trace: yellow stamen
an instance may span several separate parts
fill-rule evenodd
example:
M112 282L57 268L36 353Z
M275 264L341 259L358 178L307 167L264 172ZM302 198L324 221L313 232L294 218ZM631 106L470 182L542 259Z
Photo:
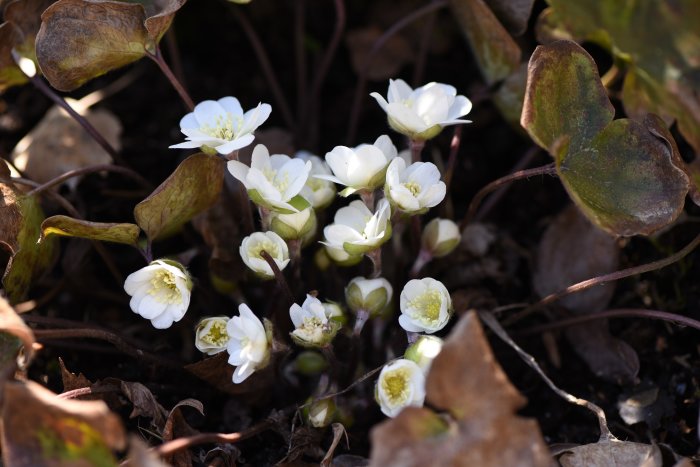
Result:
M151 280L151 287L148 293L154 297L159 303L177 304L182 303L182 296L176 284L176 277L172 272L165 270L160 270L156 272Z
M393 405L399 405L405 403L409 396L409 388L410 372L405 368L397 368L386 373L381 382L381 387Z
M439 318L442 302L441 294L437 290L432 290L421 295L412 300L408 304L410 308L416 309L419 315L414 317L426 323L435 323Z
M406 182L402 184L402 185L408 189L411 193L413 196L417 196L421 191L421 185L415 182Z
M207 334L201 337L202 341L208 344L215 346L220 347L226 344L229 340L229 336L226 331L226 324L222 322L214 322L211 326Z

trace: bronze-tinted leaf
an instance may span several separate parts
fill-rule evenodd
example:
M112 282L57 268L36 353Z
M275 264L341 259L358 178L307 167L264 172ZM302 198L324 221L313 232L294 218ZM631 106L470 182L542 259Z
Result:
M621 119L611 123L589 142L587 146L557 158L557 171L569 194L586 216L598 226L615 235L626 236L641 234L647 235L674 221L683 209L684 200L689 188L688 178L682 169L676 166L671 152L665 142L653 135L647 127L633 120Z
M536 143L552 153L555 143L568 138L570 151L574 151L582 148L613 119L614 110L608 98L606 90L601 84L596 64L587 52L575 43L567 41L558 41L548 45L538 46L530 59L528 67L528 78L521 123Z
M470 45L486 83L490 85L504 79L517 69L520 63L521 55L521 49L515 42L483 0L449 0L453 13Z
M77 88L89 80L142 58L147 53L154 53L157 43L170 25L175 12L184 4L185 0L172 0L131 2L92 0L59 0L48 8L42 16L42 25L36 40L36 54L42 71L53 87L63 91L69 91Z
M82 401L59 399L54 393L31 381L6 383L2 412L2 453L4 464L21 467L116 466L117 463L111 451L125 448L125 431L118 416L110 412L102 401Z
M200 153L189 157L181 163L173 173L147 198L135 207L134 214L137 224L141 227L151 240L163 237L173 233L183 224L213 205L217 200L222 188L224 171L224 162L216 156Z
M101 223L71 218L67 216L57 215L48 218L41 224L42 240L51 235L60 235L64 236L85 238L89 239L127 244L135 246L137 243L140 229L137 225L129 223Z
M11 87L26 83L28 79L16 64L11 52L14 46L21 41L21 37L19 33L13 25L9 23L2 23L0 26L0 93Z
M40 226L44 216L36 197L25 195L10 184L0 183L0 194L3 198L0 202L0 242L9 252L11 256L3 277L3 285L11 302L17 302L24 298L33 280L45 271L53 263L55 242L51 240L37 244L40 234Z
M8 3L3 12L3 17L5 21L13 24L20 33L21 39L14 47L21 56L36 60L35 53L35 39L41 25L41 14L56 0L15 0Z
M531 14L534 0L485 0L488 5L498 18L508 29L513 35L518 36L524 33L527 28L527 24Z
M370 466L410 466L443 465L492 467L499 466L550 466L551 460L535 420L518 417L515 412L525 404L525 400L511 384L495 359L475 313L470 312L463 316L446 341L440 354L435 358L427 378L427 402L432 406L449 412L455 420L449 422L426 408L406 408L396 418L379 424L371 432L372 447Z

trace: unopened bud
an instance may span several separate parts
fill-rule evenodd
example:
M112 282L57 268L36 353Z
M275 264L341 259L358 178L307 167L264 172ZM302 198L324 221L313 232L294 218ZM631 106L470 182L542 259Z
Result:
M442 339L435 336L423 335L418 338L418 340L408 347L404 355L405 358L416 363L426 375L434 359L441 351L443 343Z
M327 426L334 420L336 411L336 405L332 398L327 399L323 399L312 403L304 409L305 414L307 419L312 426L320 428Z
M300 196L296 196L288 203L299 210L299 212L286 214L272 211L271 229L281 237L286 240L296 240L304 237L316 228L317 222L314 210L306 200Z
M368 279L361 277L357 277L351 280L345 291L346 302L349 308L356 313L361 310L365 311L371 316L375 316L381 313L390 301L393 294L393 289L390 283L384 278Z
M456 248L460 241L461 237L457 224L448 219L435 218L425 226L422 236L422 245L425 250L431 253L433 257L443 257L450 253Z
M294 362L293 367L296 371L306 376L313 376L318 374L325 370L328 366L328 363L324 356L317 352L310 350L300 352Z

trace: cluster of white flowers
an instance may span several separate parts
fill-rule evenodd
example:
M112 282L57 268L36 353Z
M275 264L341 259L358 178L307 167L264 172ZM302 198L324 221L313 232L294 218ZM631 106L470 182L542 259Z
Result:
M260 209L262 231L252 232L242 240L239 250L243 263L261 279L275 279L291 263L300 260L299 251L316 237L318 226L317 212L330 206L336 198L336 184L343 186L341 197L359 194L362 200L354 200L334 213L333 222L323 228L322 244L328 258L341 265L357 264L366 255L371 257L376 271L372 278L354 277L345 288L345 302L356 318L355 331L358 335L367 319L380 316L389 319L393 292L392 284L380 276L381 246L392 237L392 219L423 214L443 201L447 190L437 166L398 152L389 135L381 135L372 143L354 147L336 146L321 157L301 151L293 156L272 153L261 143L253 148L249 166L238 160L238 151L254 142L256 129L268 119L272 107L264 102L245 112L235 97L226 97L202 102L180 120L180 127L187 140L170 148L198 148L207 153L224 155L231 175L241 183L251 201ZM422 406L425 396L425 383L430 364L439 352L443 341L432 335L445 327L453 312L450 295L443 283L432 278L410 280L400 293L398 322L413 343L402 358L386 364L379 375L375 395L383 414L394 417L405 406ZM469 122L460 118L471 110L471 102L447 84L431 83L414 90L401 80L390 80L387 97L371 93L386 113L390 128L410 138L413 148L422 147L423 141L435 137L446 126ZM195 329L195 347L210 356L227 351L229 363L234 366L232 381L239 384L271 362L273 343L271 322L260 320L246 304L240 304L238 317L216 316L201 319ZM175 261L160 259L129 275L124 285L134 312L151 321L155 328L163 329L182 319L189 307L192 281L185 267ZM346 319L338 303L320 301L312 291L301 305L293 303L288 312L294 328L290 338L299 346L327 350ZM459 228L449 219L434 219L424 228L420 257L430 258L448 255L459 243ZM334 409L331 402L313 406L308 417L313 426L326 426ZM384 196L375 203L374 197L382 188Z

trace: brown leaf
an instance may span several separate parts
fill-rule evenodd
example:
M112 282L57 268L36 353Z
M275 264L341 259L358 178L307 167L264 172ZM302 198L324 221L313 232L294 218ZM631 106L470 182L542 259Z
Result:
M2 409L3 428L2 432L3 460L5 464L20 467L74 467L117 464L111 451L123 449L125 445L125 433L119 417L109 411L106 405L100 401L82 401L59 399L54 393L33 382L9 382L4 387L5 397Z
M200 401L193 399L186 399L177 403L170 412L162 432L163 443L169 441L182 437L187 437L197 434L196 430L192 429L186 421L182 413L182 408L187 407L191 407L198 411L202 416L204 415L203 406ZM180 467L192 466L192 457L189 450L181 450L164 457L169 464Z
M265 389L275 382L274 366L273 362L263 369L256 372L240 384L233 384L232 378L234 367L228 363L228 353L222 352L219 354L185 366L184 368L195 376L208 383L218 390L233 395L246 395L255 398L265 397Z
M527 24L531 14L534 0L486 0L486 2L501 22L507 27L511 34L518 36L523 34L527 28Z
M353 70L359 75L365 75L369 80L382 81L395 77L399 73L403 66L413 61L413 51L407 40L399 34L392 35L378 51L374 53L371 62L366 62L376 41L383 33L382 29L376 26L370 26L365 28L348 31L346 38L346 44L350 52Z
M152 393L147 387L140 383L123 381L115 378L105 378L102 383L114 385L120 388L122 393L131 401L133 408L129 416L130 418L141 417L151 418L153 424L158 430L162 430L165 424L167 417L167 412L157 401Z
M215 204L218 199L222 188L224 176L224 162L216 156L199 153L186 158L167 179L150 195L134 208L134 216L138 225L142 228L149 238L153 240L172 234L183 224Z
M154 53L158 42L171 23L175 12L184 4L186 0L172 0L125 2L109 0L59 0L48 8L42 15L42 25L36 39L36 53L42 71L53 87L62 91L74 90L89 80L142 58L147 53Z
M441 352L434 361L427 378L426 399L430 405L449 412L455 420L449 421L424 408L406 408L396 418L377 425L371 432L372 447L370 466L413 466L436 465L471 466L550 466L551 459L535 421L517 416L515 412L525 404L525 400L511 384L493 356L476 314L472 311L462 317L446 341Z
M109 164L113 162L111 157L83 128L77 121L55 105L47 113L43 118L13 149L11 159L16 166L36 182L45 183L69 171L94 165ZM85 109L81 113L116 151L121 147L120 137L122 130L122 125L115 115L104 109L93 110ZM75 189L81 177L73 177L65 182L71 189Z
M563 467L659 467L663 466L661 453L658 446L614 440L602 441L597 443L584 445L569 449L559 457L559 461Z
M89 380L81 373L77 375L68 370L62 358L58 357L59 364L63 386L63 391L66 392L76 389L90 387L93 383Z
M10 87L26 83L28 79L16 64L14 57L12 55L12 50L15 45L21 42L21 35L12 23L2 23L0 26L0 92L3 92Z
M15 49L24 57L35 59L35 39L41 25L41 14L56 0L15 0L8 3L5 7L3 13L3 17L5 21L14 25L20 33L21 39L15 46Z

